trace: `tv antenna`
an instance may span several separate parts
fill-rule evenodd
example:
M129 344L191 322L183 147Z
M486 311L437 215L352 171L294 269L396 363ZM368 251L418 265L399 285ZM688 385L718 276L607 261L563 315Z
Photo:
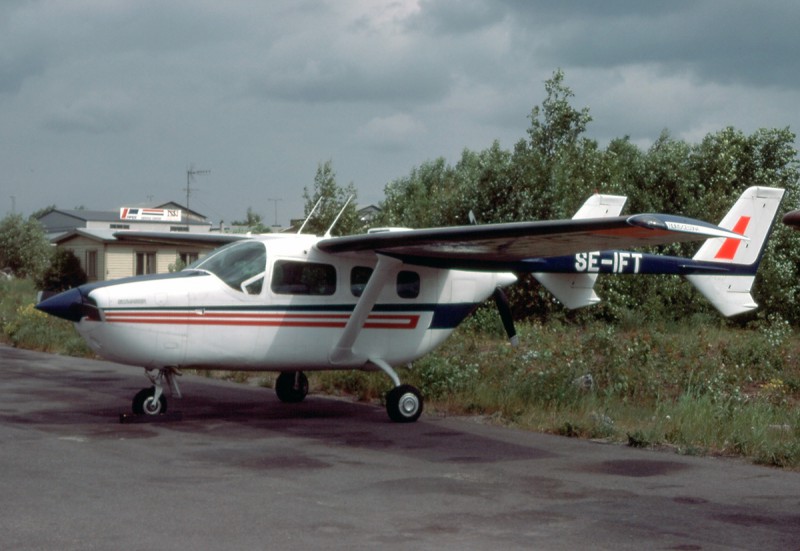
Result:
M186 208L189 209L190 195L191 191L190 184L195 175L206 174L210 173L210 170L198 170L194 169L193 165L190 165L189 169L187 169L187 184L185 189L186 193Z
M275 215L274 222L274 226L278 227L278 212L277 207L278 202L282 201L282 198L268 198L267 201L269 202L273 202L274 204L274 209Z

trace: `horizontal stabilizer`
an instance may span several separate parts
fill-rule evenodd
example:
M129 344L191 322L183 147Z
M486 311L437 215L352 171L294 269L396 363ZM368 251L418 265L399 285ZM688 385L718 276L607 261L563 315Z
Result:
M591 305L596 304L601 300L593 289L598 274L533 273L534 277L568 309L574 309Z
M580 219L601 218L617 216L621 213L627 198L623 196L597 194L590 196L571 219Z
M693 274L685 276L712 304L722 315L728 317L752 311L758 307L750 293L755 277L754 275L740 275L736 276L726 275L701 275Z
M595 292L593 288L597 278L597 274L577 273L533 273L532 275L568 309L575 309L599 303L601 299ZM617 216L621 213L627 198L624 196L593 194L573 216L573 220L582 219L610 217Z

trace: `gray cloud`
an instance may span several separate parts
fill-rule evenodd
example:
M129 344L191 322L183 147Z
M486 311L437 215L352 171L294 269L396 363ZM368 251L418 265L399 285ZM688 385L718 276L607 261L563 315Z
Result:
M544 99L544 81L562 67L578 108L588 106L594 119L588 133L601 141L628 135L644 147L668 127L674 136L695 139L730 124L749 133L763 126L797 128L800 85L794 63L799 6L786 0L765 3L713 0L662 2L552 2L544 0L280 0L273 2L194 0L117 0L11 0L0 4L0 162L4 166L0 202L14 194L18 209L31 211L46 204L111 208L148 198L180 199L189 163L213 171L197 185L196 201L214 218L241 218L248 205L266 214L267 198L282 197L283 222L302 211L302 188L312 184L317 164L331 158L341 183L354 182L363 200L380 201L384 185L428 159L443 156L455 162L463 148L484 149L496 139L506 148L525 136L530 110Z

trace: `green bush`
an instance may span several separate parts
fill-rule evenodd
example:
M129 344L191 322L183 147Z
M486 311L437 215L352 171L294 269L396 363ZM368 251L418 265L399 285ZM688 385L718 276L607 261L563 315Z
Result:
M44 270L43 274L35 280L40 290L49 291L61 291L76 287L87 282L87 276L85 272L81 267L80 262L73 252L67 249L57 248L53 254L48 268Z

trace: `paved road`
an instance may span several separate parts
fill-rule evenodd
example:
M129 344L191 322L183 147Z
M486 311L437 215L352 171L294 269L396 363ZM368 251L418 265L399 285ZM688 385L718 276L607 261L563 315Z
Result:
M130 398L147 382L139 370L108 363L29 352L0 346L0 549L372 549L381 548L450 549L800 549L800 474L746 465L738 461L687 457L486 426L469 420L425 416L415 425L392 424L382 408L314 395L294 407L279 403L272 391L188 376L181 378L185 399L170 406L181 411L181 419L157 423L119 424L119 414L128 410Z

